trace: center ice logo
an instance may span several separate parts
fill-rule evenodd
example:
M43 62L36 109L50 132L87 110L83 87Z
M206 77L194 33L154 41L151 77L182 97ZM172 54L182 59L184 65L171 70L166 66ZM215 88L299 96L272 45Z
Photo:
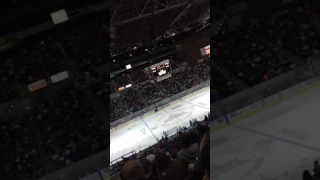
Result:
M181 123L183 122L188 124L189 123L188 121L192 119L191 117L192 111L184 110L178 110L178 111L172 114L164 116L161 118L159 120L160 125L165 126L169 126L174 124ZM190 117L189 119L187 118Z

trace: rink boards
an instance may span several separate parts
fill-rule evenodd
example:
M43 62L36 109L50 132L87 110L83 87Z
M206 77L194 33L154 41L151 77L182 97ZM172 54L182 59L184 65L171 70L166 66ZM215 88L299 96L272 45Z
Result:
M204 94L205 93L210 92L210 87L206 87L206 88L201 89L195 92L183 97L182 98L171 102L165 105L158 108L159 111L158 112L161 110L164 110L168 108L172 107L178 103L182 101L187 101L194 97L200 96ZM110 130L110 134L112 134L117 131L130 125L137 121L141 120L141 118L146 118L156 113L155 111L151 111L147 113L141 116L141 117L137 117L133 119Z

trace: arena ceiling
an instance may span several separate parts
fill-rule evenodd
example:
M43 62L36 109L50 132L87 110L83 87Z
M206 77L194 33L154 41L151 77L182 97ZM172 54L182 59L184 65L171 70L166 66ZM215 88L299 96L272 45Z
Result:
M204 18L210 18L210 9L209 0L110 0L110 19L111 35L112 39L115 39L113 46L114 50L124 46L131 45L138 42L150 40L150 32L152 28L156 37L159 36L168 31L174 30L186 26L191 23L190 18L186 17L197 17L199 21ZM201 15L209 12L207 16ZM191 19L191 20L196 21L195 19Z

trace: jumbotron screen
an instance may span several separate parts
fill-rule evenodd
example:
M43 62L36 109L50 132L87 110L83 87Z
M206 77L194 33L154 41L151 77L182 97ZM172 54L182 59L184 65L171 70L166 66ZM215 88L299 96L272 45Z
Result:
M160 62L149 67L155 80L158 82L167 78L168 78L172 76L171 73L172 70L171 69L170 61L169 60L165 60L161 62Z
M210 55L210 45L209 45L205 47L200 49L200 51L202 55L203 56Z

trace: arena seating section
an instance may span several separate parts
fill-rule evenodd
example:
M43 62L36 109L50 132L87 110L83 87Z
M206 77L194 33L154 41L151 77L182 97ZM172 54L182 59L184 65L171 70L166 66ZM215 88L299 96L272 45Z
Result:
M242 89L236 85L239 81L249 88L293 69L297 66L296 62L307 63L308 58L314 54L320 52L319 33L319 24L315 19L315 11L311 12L303 6L294 6L284 7L280 9L267 19L254 18L246 20L246 24L242 27L232 27L232 25L226 23L223 19L227 17L217 10L210 13L214 15L213 21L219 21L220 23L218 30L212 33L212 45L211 63L204 62L196 66L185 71L173 74L173 78L154 84L168 94L172 95L182 91L185 88L189 88L209 78L211 72L211 92L218 95L211 99L213 103L242 90ZM172 151L174 142L178 139L171 139L170 146L163 148L162 142L155 146L138 153L111 167L112 175L121 172L123 164L130 159L144 159L147 155L152 154L155 148L159 148L165 152L169 152L169 156L176 160L176 151ZM226 71L231 73L232 77L224 75Z
M111 93L120 93L120 97L116 101L112 101L112 105L117 106L111 108L112 114L111 121L114 121L127 115L131 114L149 106L167 97L172 96L202 83L210 78L210 60L205 58L205 61L194 67L187 67L184 70L177 68L177 72L173 73L173 77L161 81L156 83L150 83L146 75L140 70L135 69L130 72L126 72L111 78ZM123 87L128 84L132 84L137 85L138 89L130 89L126 92L122 92L117 90L119 87ZM184 63L183 61L179 60L179 62ZM217 73L220 78L221 74ZM145 82L147 84L140 85ZM176 63L177 61L173 62Z
M13 99L17 97L17 93L15 87L15 75L13 70L11 70L10 65L7 58L3 57L0 56L0 94L1 100L0 98L0 103L3 103Z
M17 114L8 111L5 119L0 121L0 177L8 177L6 179L27 180L37 178L78 161L107 148L109 141L106 122L98 115L95 102L89 98L89 93L97 96L99 100L98 104L105 106L109 103L109 93L119 93L117 99L110 101L110 110L111 118L109 123L138 111L160 100L202 83L207 80L211 79L211 92L219 94L219 99L212 98L213 103L242 90L235 85L238 80L250 87L259 84L294 68L296 64L287 57L287 50L305 62L315 52L319 52L320 48L319 34L313 24L312 13L302 8L293 7L293 8L282 9L275 13L273 20L257 19L249 19L242 29L231 28L230 24L222 23L218 32L214 32L211 57L194 67L187 67L183 70L179 70L170 78L157 83L139 84L149 80L140 69L132 69L132 71L116 75L108 84L104 82L102 77L94 78L95 82L90 84L88 93L82 87L86 83L84 79L77 76L87 75L95 67L105 64L109 53L109 43L100 21L90 21L90 26L81 23L72 27L62 34L58 33L51 36L50 33L28 40L13 50L0 54L0 103L5 103L21 97L19 86L25 89L27 85L40 79L46 79L55 73L75 68L80 74L72 74L71 82L58 91L54 97L39 102L35 102L32 107L27 108L25 113ZM179 136L171 140L171 145L161 150L169 153L174 158L179 149ZM132 83L135 87L126 92L119 92L118 88ZM120 172L122 162L111 167L113 174ZM232 78L224 76L224 71L228 71L234 74ZM226 17L218 13L214 20L219 20ZM144 157L150 153L147 149L139 158ZM263 41L260 36L269 39L269 43ZM173 59L180 64L184 61L180 59ZM211 63L215 63L224 68L218 68ZM145 42L139 42L139 46ZM49 161L50 167L46 165Z

